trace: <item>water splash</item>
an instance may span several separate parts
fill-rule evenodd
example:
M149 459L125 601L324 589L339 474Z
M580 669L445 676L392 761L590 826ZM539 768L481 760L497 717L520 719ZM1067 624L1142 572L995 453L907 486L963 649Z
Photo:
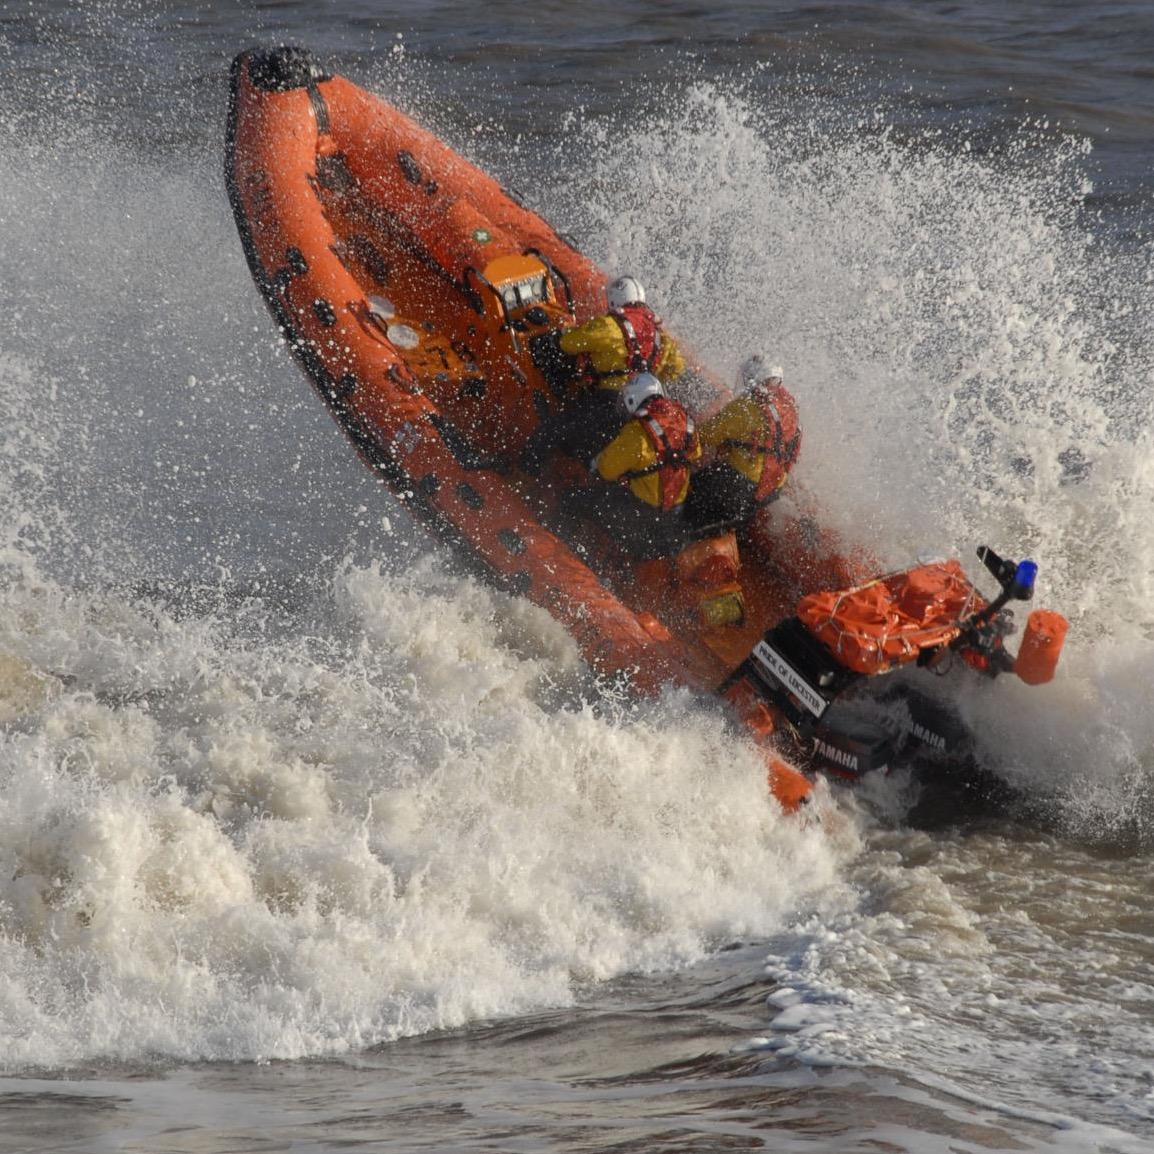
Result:
M728 88L702 82L670 95L659 116L572 123L567 149L597 158L575 170L572 185L555 192L551 212L586 236L607 268L642 270L652 299L705 362L727 375L750 348L764 348L783 364L801 407L806 439L795 482L815 493L833 524L898 566L923 553L960 556L979 575L972 548L984 542L1011 556L1034 556L1041 564L1040 596L1073 620L1061 683L1039 691L996 685L967 704L990 758L1033 768L1034 788L1068 790L1093 765L1116 808L1130 809L1135 778L1145 778L1153 744L1102 739L1104 725L1133 736L1145 731L1143 707L1119 717L1117 682L1147 683L1154 666L1154 587L1152 407L1154 280L1149 253L1119 247L1090 209L1087 144L1038 124L1020 125L998 142L964 128L897 133L885 107L816 93L765 95L747 81Z
M8 589L0 647L43 690L13 695L14 676L0 677L11 716L0 738L0 772L6 801L0 835L0 932L7 977L0 1006L8 1068L110 1057L252 1058L341 1051L396 1036L570 1000L575 982L691 961L731 935L762 935L836 874L835 857L819 834L777 814L766 796L757 755L714 714L680 696L646 706L585 705L577 651L549 617L449 574L429 559L404 579L350 567L336 578L324 640L299 635L278 642L242 619L174 618L154 605L53 587Z

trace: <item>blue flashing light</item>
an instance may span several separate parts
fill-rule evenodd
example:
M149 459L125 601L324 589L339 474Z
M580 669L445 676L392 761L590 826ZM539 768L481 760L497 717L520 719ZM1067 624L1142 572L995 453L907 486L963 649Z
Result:
M1023 560L1018 564L1014 578L1014 586L1015 596L1019 599L1029 599L1033 592L1036 580L1038 568L1037 564L1030 560Z

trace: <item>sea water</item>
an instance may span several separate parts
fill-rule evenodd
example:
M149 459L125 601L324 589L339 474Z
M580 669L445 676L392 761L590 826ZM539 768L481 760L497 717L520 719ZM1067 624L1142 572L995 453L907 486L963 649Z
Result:
M1151 445L1151 17L1145 6L716 5L374 5L10 5L0 26L0 495L0 1069L0 1150L669 1149L1146 1150L1154 1139L1154 919L1151 914ZM248 276L220 176L228 63L246 45L297 42L402 107L521 194L607 268L639 274L678 339L724 376L756 345L785 365L806 437L792 485L840 530L898 566L928 552L972 561L977 543L1040 562L1039 597L1073 622L1058 682L971 686L960 699L990 765L1028 800L1024 809L917 828L912 783L897 777L823 795L821 824L785 819L766 798L758 758L710 702L679 691L643 704L594 679L550 616L464 577L363 469L289 357Z

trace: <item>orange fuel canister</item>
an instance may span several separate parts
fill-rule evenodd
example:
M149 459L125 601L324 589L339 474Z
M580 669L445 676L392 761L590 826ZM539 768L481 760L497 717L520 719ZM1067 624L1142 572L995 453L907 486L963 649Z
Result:
M1052 681L1061 654L1068 629L1068 621L1059 613L1049 610L1039 609L1030 614L1013 670L1021 680L1031 685L1039 685Z

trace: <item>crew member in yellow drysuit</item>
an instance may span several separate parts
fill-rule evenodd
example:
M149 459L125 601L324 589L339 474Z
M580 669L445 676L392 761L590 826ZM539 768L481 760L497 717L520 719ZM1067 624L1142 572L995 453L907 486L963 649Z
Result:
M592 470L606 484L575 492L567 502L569 510L603 525L627 553L636 558L649 558L675 551L684 544L682 517L685 500L690 488L690 467L702 454L693 420L682 405L666 397L661 383L653 374L641 373L620 390L620 404L629 418L616 437L592 460Z
M646 302L644 287L632 276L622 276L610 284L607 291L608 312L560 335L553 344L539 346L537 359L544 372L557 369L556 363L547 366L541 362L561 352L564 358L584 360L588 381L577 395L568 397L559 413L541 423L531 438L521 460L526 472L538 475L548 454L558 448L588 463L619 428L618 394L626 383L640 373L650 373L667 384L685 373L686 363L674 340L663 332L662 322Z
M703 447L713 453L713 461L696 475L687 516L694 525L743 522L778 496L799 453L801 436L795 400L783 385L783 370L759 355L748 358L739 370L737 384L741 394L701 426L700 434Z

